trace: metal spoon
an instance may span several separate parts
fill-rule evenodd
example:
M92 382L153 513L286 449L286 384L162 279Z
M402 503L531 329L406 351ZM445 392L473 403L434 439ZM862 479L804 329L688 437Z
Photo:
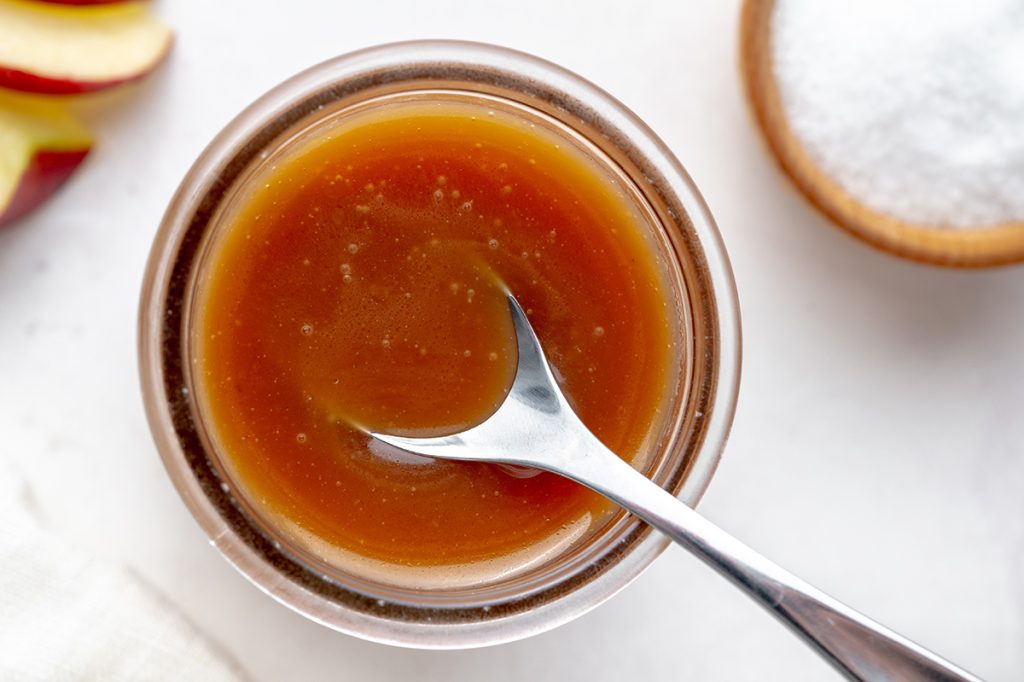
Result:
M479 461L529 467L553 472L578 482L607 497L679 543L730 580L781 620L844 675L853 680L891 680L908 681L971 680L980 679L823 593L728 535L615 455L591 433L572 410L557 385L538 340L516 299L509 293L508 300L517 336L518 364L513 386L498 410L480 425L442 438L410 438L374 433L373 437L402 450L421 455L447 459Z

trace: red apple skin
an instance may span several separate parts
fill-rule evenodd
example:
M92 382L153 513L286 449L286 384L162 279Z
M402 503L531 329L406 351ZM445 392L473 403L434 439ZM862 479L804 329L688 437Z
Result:
M88 80L72 76L52 75L34 70L28 70L0 64L0 91L4 90L45 95L72 95L95 92L137 81L147 76L167 59L174 42L173 34L167 28L158 52L154 53L149 63L139 64L137 71L117 74L105 78L101 75L98 80ZM140 3L123 0L35 0L40 6L51 5L67 31L80 21L88 25L94 20L89 17L121 16L145 17L145 11L136 6ZM29 7L21 6L19 11L29 15L35 14ZM52 10L43 10L40 14L44 18ZM79 10L74 7L81 7L81 17L76 16ZM104 11L101 6L111 7ZM49 39L58 39L51 35Z
M0 66L0 87L12 90L39 94L56 95L69 95L93 92L138 80L148 75L149 70L127 78L105 81L75 81L63 79L55 79L24 71Z
M58 151L37 150L21 178L8 206L0 215L0 227L13 222L41 204L65 182L88 155L89 149Z

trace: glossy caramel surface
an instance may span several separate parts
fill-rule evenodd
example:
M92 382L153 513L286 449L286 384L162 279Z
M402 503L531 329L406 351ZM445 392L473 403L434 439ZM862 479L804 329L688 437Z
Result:
M624 190L566 139L515 115L464 102L397 104L353 116L273 160L232 210L207 259L193 310L194 377L204 418L230 473L254 506L326 544L373 560L413 567L464 564L507 555L541 542L581 519L599 519L608 505L587 490L550 474L520 479L493 465L428 460L397 454L370 440L360 428L421 435L451 432L483 420L500 403L514 374L515 344L501 287L508 287L526 309L565 392L585 423L613 450L632 460L658 424L676 359L667 294L655 253Z

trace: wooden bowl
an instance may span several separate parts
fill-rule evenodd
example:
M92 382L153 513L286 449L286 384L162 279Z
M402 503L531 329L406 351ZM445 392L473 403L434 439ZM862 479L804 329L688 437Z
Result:
M944 266L978 268L1024 261L1024 220L1003 223L992 227L964 229L946 229L904 221L871 209L849 194L815 164L791 129L782 105L773 65L772 33L771 29L775 0L745 0L740 18L740 66L749 102L768 146L783 170L807 199L838 226L873 246L893 254L921 262Z

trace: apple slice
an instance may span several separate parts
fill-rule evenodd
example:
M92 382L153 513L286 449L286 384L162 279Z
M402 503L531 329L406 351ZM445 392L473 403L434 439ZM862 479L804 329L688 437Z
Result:
M54 104L35 103L25 99L0 95L0 226L12 222L40 204L66 180L88 154L92 141L87 131Z
M0 0L0 87L30 92L50 94L71 94L95 91L141 78L152 70L166 55L172 42L172 33L167 27L149 15L143 2L131 2L86 6L74 6L18 0Z

